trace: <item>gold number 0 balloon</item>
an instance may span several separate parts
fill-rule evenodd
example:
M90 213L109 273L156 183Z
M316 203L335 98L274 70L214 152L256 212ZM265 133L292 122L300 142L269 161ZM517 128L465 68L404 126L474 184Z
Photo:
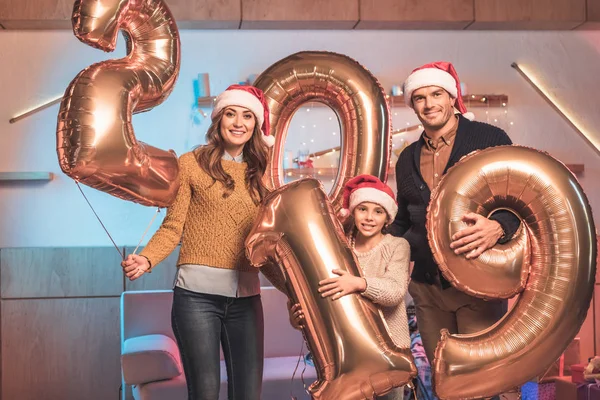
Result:
M79 0L75 2L72 18L74 33L82 42L105 51L114 51L119 30L123 30L126 34L128 55L124 58L105 61L89 66L78 74L67 88L60 107L57 126L57 150L60 167L70 177L92 187L120 198L151 206L167 206L173 201L178 189L178 165L175 153L156 148L136 140L131 120L132 113L146 111L159 104L167 98L174 86L179 72L180 54L180 41L174 19L163 0Z
M334 301L329 298L323 298L318 294L319 281L335 275L330 271L339 268L359 277L361 273L352 251L345 240L341 225L335 216L332 206L318 181L314 179L303 179L278 188L267 195L261 206L255 223L246 241L247 255L253 265L260 266L272 261L277 262L285 272L290 297L301 305L305 316L304 334L314 358L318 379L309 389L314 400L367 400L408 382L417 374L410 348L400 349L391 340L381 313L371 302L356 294L346 296Z
M543 373L561 354L578 332L585 318L593 292L597 252L596 234L590 206L582 189L573 174L561 163L547 154L529 148L517 146L500 146L476 152L465 157L448 172L432 195L427 218L428 235L435 259L445 277L461 290L483 298L506 298L521 291L516 304L502 320L487 330L471 335L453 335L443 332L437 348L434 366L434 386L439 399L471 399L494 395L516 387ZM474 261L465 261L464 257L455 255L449 248L450 237L464 226L460 218L469 211L487 216L499 209L509 209L522 219L522 232L509 244L487 251ZM523 261L520 266L514 260Z
M269 106L272 133L277 137L266 176L267 186L272 189L282 186L282 156L288 127L295 112L306 101L316 101L329 105L337 115L341 125L342 139L340 168L330 198L336 209L340 208L342 200L341 192L346 181L359 174L368 174L376 176L386 183L391 147L391 132L388 104L383 89L375 77L366 69L356 61L344 55L328 52L307 51L290 55L271 66L258 77L254 85L264 91Z

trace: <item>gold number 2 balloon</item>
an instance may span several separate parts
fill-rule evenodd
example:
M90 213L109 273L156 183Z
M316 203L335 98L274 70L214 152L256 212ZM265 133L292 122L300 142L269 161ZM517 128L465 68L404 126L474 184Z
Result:
M361 276L356 260L344 237L341 225L335 216L333 208L319 182L314 179L303 179L278 188L266 196L261 206L255 223L246 241L247 254L252 264L258 267L274 260L283 268L288 284L289 296L303 308L306 323L303 331L314 359L318 378L309 389L314 399L323 400L366 400L385 393L410 381L417 373L409 347L401 350L391 340L381 313L371 302L356 294L345 296L335 301L320 296L317 291L319 281L333 276L332 270L337 268L345 270L356 276Z
M440 399L471 399L492 396L516 387L541 374L558 358L578 332L586 316L593 292L597 253L596 233L589 203L581 187L571 172L560 162L546 154L530 148L515 146L500 146L476 152L465 157L449 170L432 195L427 218L428 235L435 259L445 277L456 287L472 295L488 299L509 297L520 292L517 302L505 317L487 330L471 335L452 335L443 330L436 352L434 366L434 388ZM510 210L522 220L521 230L509 244L496 246L471 262L454 254L449 247L452 235L464 226L461 217L471 211L487 217L499 209Z
M354 60L344 55L329 52L307 51L291 55L272 65L259 76L254 85L263 90L269 106L271 129L276 141L265 178L268 188L278 188L283 184L282 173L282 155L288 128L295 111L304 103L308 101L321 102L331 107L336 114L341 125L341 138L340 167L330 197L335 209L339 211L342 200L342 189L347 180L361 174L369 174L377 177L386 182L391 149L391 130L388 105L384 91L376 78L364 67Z
M114 59L91 65L79 73L69 85L61 102L57 126L57 151L60 166L64 173L82 183L120 198L151 206L168 206L173 200L179 187L177 158L173 151L165 151L146 144L136 139L131 119L133 113L147 111L164 101L173 89L179 72L180 56L180 41L175 21L163 0L77 0L74 5L72 18L74 33L82 42L105 51L114 51L119 30L124 32L127 42L127 56L121 59Z

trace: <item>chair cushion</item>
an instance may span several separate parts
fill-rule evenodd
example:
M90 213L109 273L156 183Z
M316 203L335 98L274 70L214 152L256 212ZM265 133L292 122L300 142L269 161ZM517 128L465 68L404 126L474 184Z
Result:
M154 334L135 337L128 339L124 342L121 360L124 381L130 385L135 385L177 377L182 374L182 368L178 349L176 343L169 337L159 334Z
M139 385L133 386L132 390L133 398L136 400L188 400L188 394L185 377L183 374L175 378L167 380L157 381Z

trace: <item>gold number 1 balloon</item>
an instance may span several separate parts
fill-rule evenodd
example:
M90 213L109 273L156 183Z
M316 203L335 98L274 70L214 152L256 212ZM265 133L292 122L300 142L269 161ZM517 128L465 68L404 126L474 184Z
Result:
M500 146L476 152L465 157L448 171L432 195L427 218L428 234L434 257L445 277L456 287L472 295L487 299L506 298L520 292L517 302L505 317L487 330L471 335L452 335L444 331L436 350L434 366L434 388L440 399L473 399L495 395L516 387L542 374L562 353L578 332L585 318L592 297L596 270L597 242L593 218L587 198L573 174L560 162L546 154L530 148L515 146ZM510 210L522 220L522 227L516 238L506 245L500 245L482 254L477 260L469 261L453 253L449 246L451 236L465 225L460 220L465 213L472 212L487 216L500 209Z
M120 198L151 206L166 207L173 201L178 189L178 165L174 151L165 151L146 144L136 139L131 120L133 113L147 111L164 101L173 89L179 72L180 56L180 40L174 19L163 0L77 0L74 5L72 20L75 34L82 42L105 51L114 51L119 30L123 31L127 40L127 56L121 59L114 59L91 65L78 74L67 88L60 106L57 127L57 150L60 167L70 177L87 185Z
M385 393L410 381L417 373L409 347L402 350L395 345L389 335L381 312L368 300L357 294L348 295L334 301L329 298L322 298L317 291L319 281L334 275L331 271L336 268L345 270L356 276L362 276L353 253L344 238L342 228L320 183L313 179L303 179L275 190L266 196L261 206L255 223L246 241L247 254L252 264L257 267L273 261L281 266L288 283L288 295L296 302L300 303L305 315L305 327L303 331L314 359L318 378L309 389L314 399L323 400L366 400Z

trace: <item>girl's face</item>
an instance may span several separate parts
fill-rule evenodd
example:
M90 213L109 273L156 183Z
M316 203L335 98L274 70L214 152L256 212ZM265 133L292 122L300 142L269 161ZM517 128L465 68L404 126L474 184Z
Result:
M235 157L241 154L244 146L252 137L256 123L256 119L253 113L247 108L236 106L229 106L225 108L220 124L220 133L224 142L225 149L231 156Z
M388 217L387 213L383 207L375 203L367 202L363 202L354 208L353 215L355 221L355 225L361 235L367 238L380 234L387 221Z

